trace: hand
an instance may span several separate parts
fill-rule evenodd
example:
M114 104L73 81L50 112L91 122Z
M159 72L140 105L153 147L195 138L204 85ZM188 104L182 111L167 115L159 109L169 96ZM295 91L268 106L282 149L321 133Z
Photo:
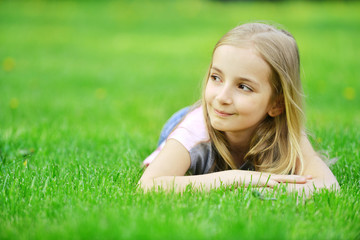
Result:
M299 194L303 194L308 197L312 195L314 191L321 189L327 189L331 191L339 191L340 187L337 182L327 183L323 181L325 180L321 180L314 178L316 179L310 179L304 184L290 184L286 185L288 192L298 192Z
M253 185L251 186L262 187L269 187L273 188L275 186L280 184L281 183L294 183L300 185L306 184L312 177L311 176L289 175L281 175L258 172L241 171L240 178L240 184L242 184L246 186Z

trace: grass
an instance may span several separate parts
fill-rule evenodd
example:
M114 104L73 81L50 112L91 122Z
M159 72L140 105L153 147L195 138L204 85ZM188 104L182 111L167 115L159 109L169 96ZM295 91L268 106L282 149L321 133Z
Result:
M225 3L207 1L65 2L39 1L29 2L0 1L0 8L0 157L0 239L89 239L115 238L226 239L356 239L360 237L360 205L359 201L360 165L359 160L360 88L358 63L360 30L359 3L353 3ZM221 189L207 193L187 191L182 195L176 194L154 193L145 195L134 190L142 171L140 163L155 148L159 131L169 115L184 106L191 104L199 98L200 84L210 60L212 48L220 36L239 23L253 20L267 20L281 23L294 34L299 43L307 108L307 127L313 135L312 141L316 149L326 151L331 158L338 158L336 164L331 167L342 188L341 193L321 192L306 200L280 193L274 196L277 200L263 200L252 193L252 189L227 190Z

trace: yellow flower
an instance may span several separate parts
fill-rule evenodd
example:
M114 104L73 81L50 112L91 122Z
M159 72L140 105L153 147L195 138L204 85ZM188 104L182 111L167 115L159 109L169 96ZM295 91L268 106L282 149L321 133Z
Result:
M6 57L3 61L2 66L3 70L8 72L14 69L15 65L15 60L13 58L9 57L7 59Z
M14 109L18 108L19 104L19 102L17 98L12 98L10 101L10 108Z
M27 159L25 159L23 163L24 166L27 167Z
M343 92L343 95L345 99L349 100L353 100L355 97L355 89L351 87L346 87Z
M106 89L101 88L97 88L99 89L96 89L95 94L96 98L100 100L104 99L106 97L107 93Z

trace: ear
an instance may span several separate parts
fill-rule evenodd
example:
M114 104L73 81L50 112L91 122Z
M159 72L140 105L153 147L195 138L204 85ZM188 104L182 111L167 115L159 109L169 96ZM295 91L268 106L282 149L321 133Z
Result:
M275 117L281 114L284 110L285 109L284 104L284 99L282 95L281 95L275 99L270 108L268 112L268 115L272 117Z

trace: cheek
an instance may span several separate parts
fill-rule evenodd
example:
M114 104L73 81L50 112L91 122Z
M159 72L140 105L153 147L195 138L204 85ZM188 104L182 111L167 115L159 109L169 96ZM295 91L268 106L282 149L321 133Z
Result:
M206 102L210 102L212 100L213 96L213 91L214 93L212 86L211 88L211 84L207 83L206 85L205 92L205 100Z
M262 99L246 96L240 96L242 97L238 97L236 101L236 107L239 113L251 115L262 115L267 105Z

